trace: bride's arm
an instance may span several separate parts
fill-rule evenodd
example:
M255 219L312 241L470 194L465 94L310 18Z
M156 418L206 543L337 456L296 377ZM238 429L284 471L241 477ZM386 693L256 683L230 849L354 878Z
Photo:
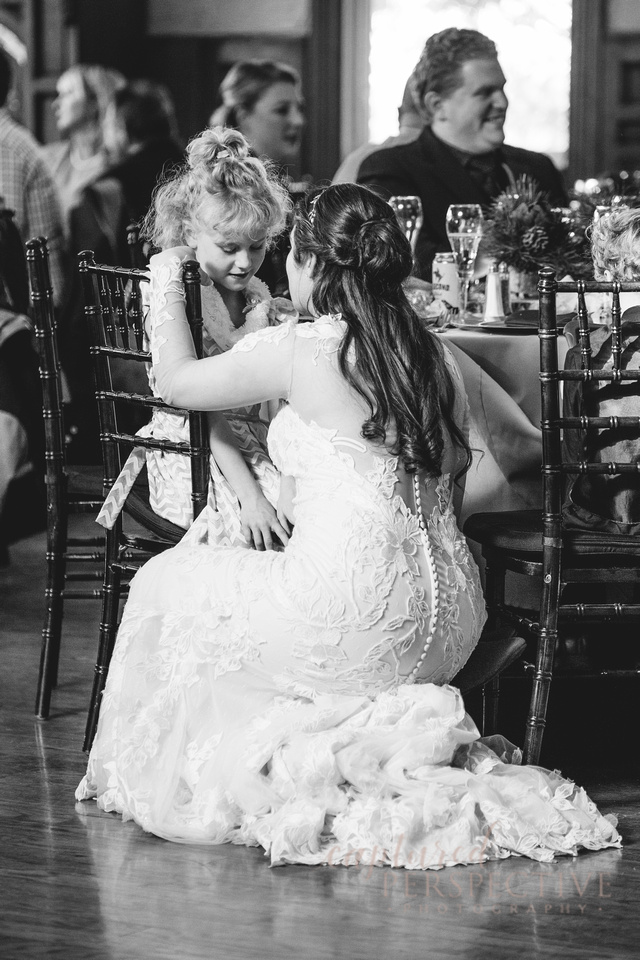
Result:
M165 401L174 405L196 410L216 410L254 404L275 398L284 398L288 396L293 348L290 323L245 337L232 350L218 356L197 360L185 310L185 294L181 277L182 263L194 254L189 248L181 247L153 256L150 262L150 293L151 309L155 318L150 343L158 392Z

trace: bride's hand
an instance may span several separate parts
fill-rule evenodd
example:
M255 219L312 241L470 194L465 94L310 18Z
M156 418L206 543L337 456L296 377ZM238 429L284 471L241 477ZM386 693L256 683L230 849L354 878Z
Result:
M149 263L151 267L158 266L170 261L172 258L177 257L179 261L193 259L197 259L195 251L193 248L186 245L180 245L168 248L151 256Z
M275 535L284 547L289 542L289 532L279 520L275 510L261 493L245 500L241 505L240 514L242 526L242 531L246 539L259 551L275 549L279 544L274 542L273 535Z

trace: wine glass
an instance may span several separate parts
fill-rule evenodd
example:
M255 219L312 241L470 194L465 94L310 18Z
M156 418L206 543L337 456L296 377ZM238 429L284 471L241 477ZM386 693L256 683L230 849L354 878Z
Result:
M388 201L394 212L402 230L409 241L414 255L416 246L418 235L423 223L423 210L420 197L411 195L409 196L392 196Z
M481 206L477 204L451 204L448 209L446 217L446 229L451 248L455 256L458 269L460 296L460 319L463 324L468 317L467 310L469 287L473 274L475 262L482 233L483 217Z

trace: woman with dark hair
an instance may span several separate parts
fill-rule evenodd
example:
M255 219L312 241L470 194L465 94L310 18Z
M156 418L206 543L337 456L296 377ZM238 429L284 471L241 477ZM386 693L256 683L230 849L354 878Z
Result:
M477 570L455 521L454 488L470 457L465 435L465 394L455 364L443 344L422 327L401 288L412 266L411 251L388 204L364 187L342 183L315 194L297 213L287 268L295 305L316 318L308 324L285 323L248 335L224 355L196 360L185 315L179 264L194 251L179 246L151 260L152 294L162 306L163 320L153 357L159 392L171 404L213 410L275 398L285 401L270 427L270 452L282 471L295 477L296 497L282 509L296 524L283 552L259 552L184 543L150 560L134 578L107 682L99 728L78 798L96 797L102 810L117 811L159 836L184 842L261 844L275 863L382 864L423 869L523 854L539 860L620 843L616 831L581 791L555 773L505 764L479 735L455 687L448 686L476 644L486 615Z

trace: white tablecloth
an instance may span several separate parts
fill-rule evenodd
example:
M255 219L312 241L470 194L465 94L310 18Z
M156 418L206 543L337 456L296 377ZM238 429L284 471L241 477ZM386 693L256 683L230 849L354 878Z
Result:
M473 454L473 464L466 477L462 511L462 522L472 513L484 511L527 509L541 507L541 473L542 439L540 425L541 408L539 374L539 340L537 334L504 334L452 328L440 334L451 349L460 367L470 404L471 418L470 440ZM563 365L567 347L563 337L559 342L559 364Z

